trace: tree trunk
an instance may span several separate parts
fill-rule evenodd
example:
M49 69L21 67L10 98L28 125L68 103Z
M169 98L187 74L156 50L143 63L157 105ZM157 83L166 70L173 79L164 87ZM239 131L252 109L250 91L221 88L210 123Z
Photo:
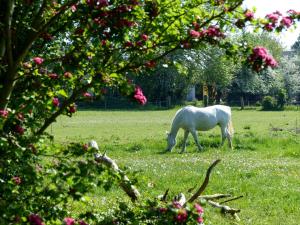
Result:
M245 109L244 108L244 98L243 93L240 97L240 100L241 110Z

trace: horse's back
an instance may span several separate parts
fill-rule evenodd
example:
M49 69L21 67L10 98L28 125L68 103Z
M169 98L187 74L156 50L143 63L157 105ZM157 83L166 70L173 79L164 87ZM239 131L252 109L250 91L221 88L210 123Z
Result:
M176 115L174 120L178 125L184 129L189 130L189 129L204 130L202 131L208 130L214 127L218 122L216 118L216 113L215 109L206 107L207 108L200 108L192 106L186 106L179 110Z
M186 130L191 129L201 130L204 131L209 130L216 126L218 124L222 125L226 125L229 121L231 116L231 111L230 107L222 105L213 105L215 106L211 106L200 108L192 106L186 106L177 111L177 112L173 121L175 123L179 126Z

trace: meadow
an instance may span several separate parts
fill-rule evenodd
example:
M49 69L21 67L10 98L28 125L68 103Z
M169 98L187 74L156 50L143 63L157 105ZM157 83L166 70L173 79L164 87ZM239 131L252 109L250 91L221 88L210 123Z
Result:
M233 110L233 123L235 131L234 142L234 150L229 149L226 141L224 147L218 147L220 140L220 129L216 128L210 131L199 133L199 139L205 151L199 152L190 135L188 140L187 153L179 154L183 134L180 130L177 139L177 147L170 153L163 153L166 146L166 136L165 132L169 130L172 119L177 109L169 110L138 110L134 111L128 110L99 111L93 110L80 110L71 118L61 117L48 130L54 137L55 143L62 144L75 141L85 143L93 139L97 141L102 153L105 149L108 155L115 160L120 166L125 167L129 176L136 176L138 180L137 186L143 197L151 198L164 193L166 189L170 188L170 196L182 192L189 197L187 190L202 183L207 167L216 159L222 159L221 163L213 171L210 182L204 194L227 193L238 196L243 194L243 198L227 203L232 207L241 209L240 217L241 221L237 222L228 216L223 217L217 210L209 206L205 206L206 225L211 224L245 224L264 225L268 224L277 225L298 225L300 220L300 133L296 132L300 125L300 111L288 111L266 112L254 110ZM128 198L117 186L110 191L97 190L90 196L94 201L94 207L104 210L112 205L118 198L129 202ZM84 206L73 206L80 210Z

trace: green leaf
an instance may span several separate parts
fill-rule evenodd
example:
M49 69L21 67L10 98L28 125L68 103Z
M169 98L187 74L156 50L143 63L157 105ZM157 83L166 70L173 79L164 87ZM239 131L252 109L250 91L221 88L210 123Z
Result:
M59 95L67 98L68 96L69 95L65 92L66 91L62 89L58 91L57 94Z

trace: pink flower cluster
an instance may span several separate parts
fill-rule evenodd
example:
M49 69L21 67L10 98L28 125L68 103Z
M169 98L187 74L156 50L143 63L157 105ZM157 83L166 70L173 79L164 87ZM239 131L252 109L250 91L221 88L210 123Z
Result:
M134 96L133 96L134 98L139 104L144 105L146 104L147 100L147 99L144 95L141 88L137 86L135 88Z
M42 218L38 215L36 214L30 214L28 217L28 221L30 224L31 225L45 225L43 222Z
M3 118L7 118L9 113L8 110L2 109L0 109L0 116Z
M44 59L40 57L34 57L33 60L35 64L40 65L44 62Z
M253 47L252 53L248 59L250 64L252 64L252 68L256 71L258 72L262 70L265 67L270 66L271 68L275 68L278 64L271 54L270 56L267 51L264 47L258 46L254 48Z
M52 102L53 106L58 107L60 103L58 98L56 97L55 96L52 100Z
M204 210L197 202L196 204L195 202L194 207L196 210L196 211L198 214L199 215L197 219L198 224L203 224L204 221L203 216Z
M291 10L287 12L291 15L289 16L284 16L278 11L268 14L266 16L267 21L264 26L264 29L268 31L272 31L278 27L279 29L288 28L294 23L293 18L295 17L293 13L298 13L294 11L292 11Z
M22 181L20 177L16 176L15 175L12 179L16 185L20 185Z
M250 21L254 19L254 12L250 11L251 10L246 10L244 13L245 19L246 21Z
M189 35L193 38L201 38L206 37L213 38L215 37L220 38L224 38L225 36L218 27L214 26L213 26L208 27L208 28L201 31L197 31L197 29L189 31ZM195 28L195 23L194 26Z
M25 129L20 125L15 125L14 130L14 131L20 135L23 135L25 131Z
M179 210L177 215L175 216L175 220L180 223L182 223L186 221L188 216L187 212L186 210L182 208L182 209Z
M64 217L64 224L67 225L75 225L75 222L77 224L75 219L70 217L66 217L65 219ZM80 225L88 225L85 221L81 220L79 220L78 223Z

